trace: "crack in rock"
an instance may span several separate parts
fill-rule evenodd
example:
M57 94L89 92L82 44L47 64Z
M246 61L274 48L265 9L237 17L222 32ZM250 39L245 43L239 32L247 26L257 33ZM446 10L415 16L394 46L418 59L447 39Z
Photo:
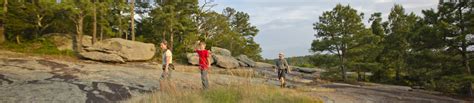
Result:
M0 75L0 85L3 85L3 81L7 82L7 84L12 84L13 82L13 81L7 78L6 77L5 75L1 74Z

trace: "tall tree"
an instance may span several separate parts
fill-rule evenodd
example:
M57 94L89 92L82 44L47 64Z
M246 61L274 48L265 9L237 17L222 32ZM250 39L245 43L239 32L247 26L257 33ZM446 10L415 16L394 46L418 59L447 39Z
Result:
M93 21L92 25L93 23L92 34L92 44L94 44L97 40L97 2L96 0L92 0L92 15Z
M4 42L5 42L6 38L5 37L6 33L5 26L5 21L7 20L8 6L8 0L3 0L3 10L1 11L3 15L2 14L2 18L0 18L0 44Z
M115 36L122 38L124 38L124 34L126 38L127 40L127 34L128 33L127 28L129 28L129 23L127 23L128 19L125 18L128 18L124 16L124 13L128 12L130 10L127 10L129 6L125 0L114 0L116 1L111 1L110 8L111 8L110 13L111 11L110 15L114 18L111 20L110 19L112 31L115 31Z
M235 45L241 50L237 50L236 54L244 54L255 60L262 60L260 53L262 51L259 44L258 44L254 41L254 37L258 34L259 31L256 26L255 26L250 23L250 18L249 14L245 13L246 12L236 11L235 9L228 7L229 8L225 8L222 14L227 17L228 21L230 25L230 29L240 35L241 38L236 38L233 40L237 39L241 39L242 43L242 45Z
M400 5L396 4L392 9L389 15L387 23L388 25L387 30L389 31L386 31L388 35L386 36L385 41L385 50L387 50L386 55L385 53L386 60L390 61L391 62L387 62L390 68L394 69L395 73L395 78L398 82L401 78L401 74L406 68L406 63L405 58L408 54L410 45L408 41L409 38L412 33L412 29L415 25L417 17L413 13L409 14L405 14L405 9Z
M71 21L73 21L75 25L76 39L76 49L79 53L80 52L83 50L82 47L84 31L84 20L85 18L91 10L90 9L92 5L93 4L89 1L77 0L71 0L69 1L65 1L65 3L63 3L63 7L69 12L68 17Z
M462 0L457 2L445 3L440 4L438 14L440 17L440 29L444 36L443 39L445 41L446 45L450 50L454 50L454 53L461 56L461 61L462 65L465 70L464 74L468 77L472 76L472 72L470 66L470 62L472 61L472 57L469 55L472 55L472 51L467 48L474 45L474 43L471 39L467 38L474 33L472 29L474 24L472 20L474 16L472 13L473 7L474 5L472 1ZM468 80L470 81L466 83L467 93L469 96L473 96L472 85L472 80Z
M378 12L373 14L372 14L370 18L369 19L369 23L371 23L370 29L372 30L372 34L378 36L379 40L378 42L373 45L376 46L377 46L376 53L370 53L376 55L375 59L374 57L376 63L379 64L383 63L382 58L383 57L385 53L383 51L385 50L384 47L383 43L385 35L385 29L383 25L382 18L382 13ZM386 79L388 78L384 78L387 73L383 66L381 67L374 67L372 71L374 75L372 79L372 80L380 82L382 79Z
M317 39L313 41L311 49L314 52L323 52L327 51L338 56L340 62L339 67L341 70L341 75L343 80L346 80L346 72L347 54L350 49L353 49L351 44L354 39L354 35L364 33L365 26L362 22L362 18L363 14L358 14L357 10L354 9L349 6L345 6L338 4L333 10L324 12L323 15L319 17L319 21L313 24L314 28L317 32L315 35Z
M134 18L135 14L135 0L131 0L130 5L130 10L131 16L130 14L130 19L131 25L130 23L131 35L131 40L134 41L135 41L135 16Z

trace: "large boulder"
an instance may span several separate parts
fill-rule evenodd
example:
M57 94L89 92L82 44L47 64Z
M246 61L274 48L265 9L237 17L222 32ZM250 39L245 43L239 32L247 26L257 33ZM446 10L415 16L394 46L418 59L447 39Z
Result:
M230 56L217 55L215 54L213 55L212 55L216 62L216 65L223 68L228 69L230 69L235 68L239 66L239 61L234 58Z
M93 60L98 60L108 62L125 62L125 60L121 57L119 55L106 53L93 51L91 52L83 52L79 53L82 57L87 58Z
M88 47L92 46L92 36L84 35L82 37L82 46L84 47Z
M244 63L248 66L251 67L255 67L256 66L256 62L249 58L245 55L240 55L236 57L236 59Z
M214 55L230 56L232 56L230 51L226 49L217 47L211 47L211 50Z
M107 39L96 43L89 47L85 48L85 53L81 52L80 54L84 57L90 59L99 61L116 62L102 57L111 57L111 53L112 54L116 55L123 59L123 61L142 61L151 59L154 55L156 50L154 45L149 43L145 43L134 41L127 40L119 38L110 38L112 39ZM85 54L95 54L93 55L83 55ZM87 53L89 52L94 52L92 53Z
M249 65L241 61L239 61L239 65L242 67L249 67Z
M197 53L187 53L186 56L188 60L188 63L192 65L199 65L199 58ZM214 61L213 57L209 57L208 60L209 58L212 65L214 62Z
M298 67L296 69L300 72L304 73L308 73L311 74L317 72L317 70L312 68L308 68Z

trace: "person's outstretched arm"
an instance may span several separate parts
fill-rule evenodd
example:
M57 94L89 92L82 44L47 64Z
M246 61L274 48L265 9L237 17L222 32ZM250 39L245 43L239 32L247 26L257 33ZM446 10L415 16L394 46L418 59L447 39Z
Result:
M194 50L196 50L194 51L199 50L199 43L202 41L197 41L194 45Z

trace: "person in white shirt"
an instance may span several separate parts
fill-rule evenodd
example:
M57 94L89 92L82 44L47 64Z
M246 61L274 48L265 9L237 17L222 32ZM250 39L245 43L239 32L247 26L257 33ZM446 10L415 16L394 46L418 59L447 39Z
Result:
M167 41L162 41L160 44L161 49L165 52L162 55L162 62L163 74L162 72L160 80L167 79L169 80L171 76L171 70L175 68L174 67L172 63L172 54L171 50L168 49L168 45Z

